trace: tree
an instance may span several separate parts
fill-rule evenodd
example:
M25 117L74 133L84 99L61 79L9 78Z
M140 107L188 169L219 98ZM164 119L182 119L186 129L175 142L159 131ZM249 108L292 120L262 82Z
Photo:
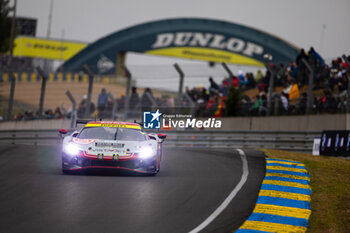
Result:
M0 47L0 54L8 52L10 44L11 30L11 20L9 16L9 11L10 13L11 9L9 6L9 0L0 0Z
M241 113L242 107L241 109L243 94L242 96L242 91L241 89L237 89L233 87L230 87L229 90L226 102L226 107L225 116L237 116L241 115Z

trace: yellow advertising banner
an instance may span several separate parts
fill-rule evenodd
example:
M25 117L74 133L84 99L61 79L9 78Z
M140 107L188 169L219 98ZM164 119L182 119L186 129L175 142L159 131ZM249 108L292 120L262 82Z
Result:
M25 37L19 36L15 40L14 56L18 56L39 58L61 60L67 60L87 46L87 44L78 42L64 41L44 39L31 37Z
M172 47L170 48L166 48L150 50L145 52L147 54L176 57L207 61L231 63L245 65L259 66L263 67L264 65L263 63L250 57L235 53L216 49L209 48L191 47Z

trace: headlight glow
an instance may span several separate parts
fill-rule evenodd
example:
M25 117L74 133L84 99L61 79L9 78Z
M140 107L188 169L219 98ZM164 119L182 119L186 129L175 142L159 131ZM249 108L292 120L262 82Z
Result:
M139 154L138 152L140 158L149 158L153 156L154 154L153 149L149 147L144 147L146 148L142 148L139 152Z
M66 153L70 155L78 155L78 154L81 149L76 145L72 143L71 143L67 145L66 144L65 151Z

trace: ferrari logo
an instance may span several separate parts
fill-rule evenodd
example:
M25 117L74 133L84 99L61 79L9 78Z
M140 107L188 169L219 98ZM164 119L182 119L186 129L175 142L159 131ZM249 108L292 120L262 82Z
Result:
M113 154L113 161L115 161L119 160L119 155L117 154Z
M103 154L102 153L98 153L97 155L97 159L103 160Z

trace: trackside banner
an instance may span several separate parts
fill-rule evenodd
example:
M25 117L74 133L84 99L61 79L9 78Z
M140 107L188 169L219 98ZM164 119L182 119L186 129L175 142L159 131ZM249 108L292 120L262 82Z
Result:
M150 22L137 25L115 32L100 39L92 43L87 47L69 60L63 65L65 70L69 72L79 71L85 63L95 72L101 74L115 71L113 64L116 64L118 57L123 61L123 54L127 52L132 52L164 56L177 57L221 63L221 62L244 65L263 66L264 59L264 55L269 54L272 59L271 62L287 63L294 60L298 53L298 48L283 40L268 33L245 26L233 23L222 21L209 19L187 18L179 18L175 19L168 19Z
M263 66L262 63L252 58L255 55L260 55L264 53L264 48L261 46L253 42L221 34L198 32L192 32L161 33L156 35L156 41L151 45L152 49L145 52L150 54L166 56L170 56L209 61L241 64Z
M49 59L62 60L67 60L76 54L88 45L85 43L73 42L67 41L51 40L32 37L18 37L15 40L14 56L29 57Z
M350 131L346 130L340 130L338 131L323 131L322 134L321 139L320 146L319 150L321 155L337 156L350 156Z

